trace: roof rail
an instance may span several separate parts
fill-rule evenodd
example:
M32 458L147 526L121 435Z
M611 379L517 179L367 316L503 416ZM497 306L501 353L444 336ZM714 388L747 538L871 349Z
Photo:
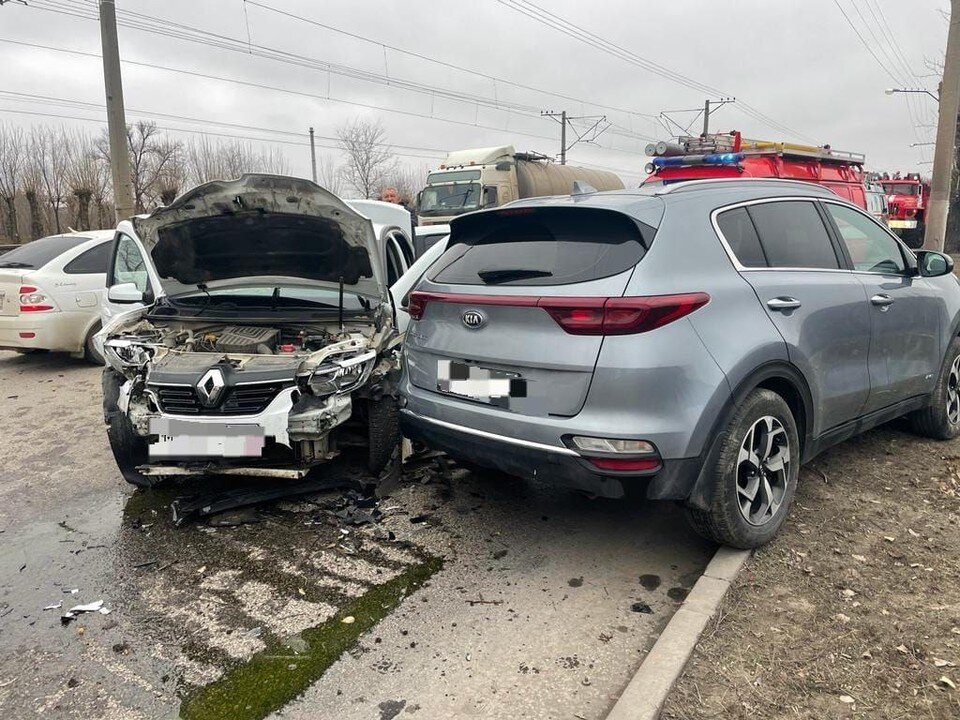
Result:
M707 178L677 181L666 184L655 192L656 195L668 194L685 191L713 187L720 185L743 184L750 186L761 184L802 188L806 191L816 190L823 194L835 195L832 191L822 185L812 182L792 179L770 178Z

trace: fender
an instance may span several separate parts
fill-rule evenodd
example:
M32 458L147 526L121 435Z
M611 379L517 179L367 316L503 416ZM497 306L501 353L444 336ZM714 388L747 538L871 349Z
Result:
M808 383L797 367L785 361L773 361L760 366L740 382L714 424L711 434L712 440L700 457L699 472L694 481L686 501L690 505L706 511L712 503L712 484L707 476L715 463L720 452L720 447L727 436L726 427L733 413L751 391L771 381L786 382L795 392L800 403L802 416L796 418L801 439L801 464L810 460L809 453L814 450L811 430L815 413L814 405ZM788 402L795 404L788 397Z

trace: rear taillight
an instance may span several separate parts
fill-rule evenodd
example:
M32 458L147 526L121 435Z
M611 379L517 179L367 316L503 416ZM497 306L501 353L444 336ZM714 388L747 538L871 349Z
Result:
M412 319L420 320L429 302L441 302L474 305L492 305L516 307L541 307L569 334L582 335L621 335L648 332L688 315L709 302L709 295L701 292L670 295L607 298L601 297L550 297L452 294L416 291L410 294L407 309Z
M36 312L49 311L54 309L53 305L49 303L49 299L34 286L21 286L19 290L19 308L20 312Z

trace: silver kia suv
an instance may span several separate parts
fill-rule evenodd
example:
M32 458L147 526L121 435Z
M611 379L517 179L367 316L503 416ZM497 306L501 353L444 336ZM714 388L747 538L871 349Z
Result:
M695 528L708 538L737 547L755 547L770 540L782 524L796 489L799 466L829 446L906 413L919 433L944 440L960 434L960 287L950 257L937 252L913 253L872 217L823 188L807 183L774 179L684 182L664 187L531 199L454 219L448 248L406 301L411 320L405 342L400 421L406 435L471 463L616 499L628 485L644 487L648 498L682 501Z

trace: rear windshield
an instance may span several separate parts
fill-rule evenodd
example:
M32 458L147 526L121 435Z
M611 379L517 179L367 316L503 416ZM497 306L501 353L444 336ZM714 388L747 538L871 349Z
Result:
M70 235L72 236L55 236L38 239L16 248L0 256L0 268L12 268L39 269L64 252L89 240L89 237Z
M432 281L446 284L532 286L574 284L599 279L618 274L636 265L643 256L655 233L655 228L617 212L587 208L521 208L465 217L454 225L447 251L438 259Z

